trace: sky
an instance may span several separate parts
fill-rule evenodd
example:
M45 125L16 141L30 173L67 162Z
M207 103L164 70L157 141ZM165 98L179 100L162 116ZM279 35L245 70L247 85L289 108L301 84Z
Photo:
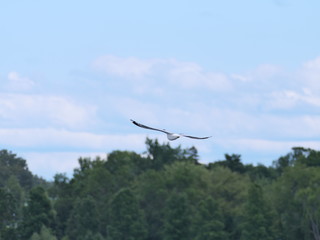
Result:
M65 173L70 177L77 166L79 157L105 157L114 150L126 150L142 153L146 151L145 141L147 137L167 143L166 135L160 133L139 128L129 121L133 119L146 125L175 132L198 136L214 136L206 141L182 138L170 143L172 147L180 146L184 148L195 146L198 150L201 163L207 163L224 159L224 154L240 154L244 163L271 165L273 161L290 152L292 147L299 146L319 150L320 138L320 14L320 1L282 0L234 0L218 1L214 0L110 1L105 0L77 1L4 0L0 2L0 148L8 150L27 160L30 171L49 180L57 173Z

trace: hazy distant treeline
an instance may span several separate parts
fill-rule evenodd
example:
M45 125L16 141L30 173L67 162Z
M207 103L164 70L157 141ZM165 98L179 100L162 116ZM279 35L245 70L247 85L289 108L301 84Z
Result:
M319 223L320 217L320 152L311 149L293 148L291 152L275 161L273 165L268 167L261 165L255 166L242 164L240 154L225 155L225 159L208 165L199 164L197 151L194 147L185 149L173 148L168 144L161 144L156 140L146 139L146 154L124 151L112 151L105 160L100 158L93 159L79 158L79 167L75 169L71 179L60 173L56 174L53 182L48 182L32 174L28 169L26 161L7 150L0 150L0 239L11 240L52 240L56 239L71 240L235 240L264 240L281 239L285 240L320 239Z

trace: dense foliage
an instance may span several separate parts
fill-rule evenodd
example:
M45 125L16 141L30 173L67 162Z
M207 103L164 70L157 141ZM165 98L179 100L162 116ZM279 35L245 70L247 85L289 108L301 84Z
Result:
M79 167L75 169L71 179L60 173L55 175L54 182L48 183L34 175L29 171L25 160L6 150L0 151L0 239L49 240L187 240L219 240L225 239L264 240L281 239L285 240L320 239L319 223L320 217L320 152L311 149L295 148L291 152L275 161L272 167L261 166L243 165L240 154L225 155L225 159L208 165L199 164L197 151L194 147L186 149L173 148L168 144L161 144L156 140L146 139L147 152L141 155L134 152L122 151L111 152L106 159L97 159L79 158Z

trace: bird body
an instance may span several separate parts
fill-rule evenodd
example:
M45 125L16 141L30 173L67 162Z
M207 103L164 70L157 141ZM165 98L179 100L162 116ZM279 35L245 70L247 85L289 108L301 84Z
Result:
M168 140L172 141L177 139L181 137L180 136L179 134L171 133L167 133L167 136Z
M207 139L211 137L212 136L206 137L196 137L182 134L174 133L169 132L164 129L160 129L149 127L140 123L137 122L131 119L132 123L139 127L151 130L159 131L165 133L167 136L168 140L172 141L177 139L181 137L186 137L194 139Z

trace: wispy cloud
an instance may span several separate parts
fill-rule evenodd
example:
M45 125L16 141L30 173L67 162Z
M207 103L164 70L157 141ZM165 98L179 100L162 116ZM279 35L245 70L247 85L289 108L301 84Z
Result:
M299 72L298 76L300 79L301 84L305 85L307 88L313 91L319 91L320 89L320 83L319 85L320 79L320 57L317 58L309 61L305 62Z
M155 78L160 80L155 84L159 84L161 80L166 86L171 85L176 88L187 88L191 89L195 88L202 89L207 89L215 91L221 91L228 90L232 87L231 83L226 75L222 73L206 71L199 65L193 62L185 62L174 59L148 59L144 60L131 57L126 58L122 58L110 55L99 57L94 61L93 65L96 69L104 72L112 76L123 77L127 79L134 80L141 79L147 82L154 81ZM149 85L150 88L156 88L156 85ZM138 83L141 84L146 85L146 83L140 82Z
M201 66L195 63L187 62L181 62L174 60L167 62L171 64L171 68L169 72L169 77L170 81L176 85L176 87L190 88L192 89L196 88L203 89L207 89L215 91L223 91L231 89L232 85L228 78L225 74L221 73L204 71Z
M35 86L35 82L28 78L29 77L24 77L22 76L18 73L14 71L10 72L9 72L7 76L8 82L7 86L9 90L14 91L25 91L30 90Z
M249 152L271 153L274 152L279 155L277 157L290 151L292 147L298 147L296 146L317 149L319 148L320 141L299 141L281 140L283 141L277 140L272 140L252 138L241 138L237 139L227 139L217 140L220 144L226 147L231 148L235 150ZM270 162L273 160L269 158ZM256 161L260 161L257 158Z
M275 76L279 76L282 72L283 70L278 66L270 64L263 64L258 66L254 69L252 69L244 73L241 73L231 74L231 78L242 81L243 82L247 82L251 83L256 82L260 83L266 80L270 80L271 78Z
M313 93L308 89L304 88L300 93L296 91L292 90L285 90L272 92L270 95L270 100L267 104L270 108L275 109L291 109L297 106L298 105L302 105L306 106L307 105L315 107L319 107L320 105L320 96L318 96Z
M16 128L12 129L0 129L0 145L5 146L20 147L34 149L32 148L46 149L50 150L55 149L84 149L94 151L105 149L108 150L119 148L123 149L128 148L140 148L144 145L145 135L141 134L99 134L90 132L78 131L73 131L51 128Z
M1 120L6 122L11 121L11 125L28 126L40 126L44 127L53 126L60 126L74 128L83 127L91 122L95 118L96 108L95 106L84 104L80 104L66 97L49 95L29 94L3 93L0 96L0 116L2 116Z
M109 74L118 76L122 77L133 78L141 78L151 73L153 66L159 62L155 59L148 60L144 60L133 57L122 58L117 56L111 55L106 55L100 57L94 61L93 66L97 69L105 72Z

